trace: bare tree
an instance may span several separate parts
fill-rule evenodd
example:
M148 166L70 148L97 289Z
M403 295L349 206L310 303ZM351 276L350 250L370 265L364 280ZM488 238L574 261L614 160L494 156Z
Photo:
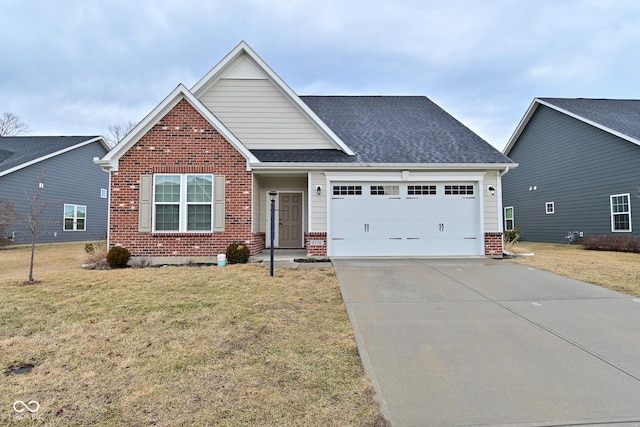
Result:
M42 201L42 192L44 188L45 176L45 172L43 169L41 178L38 186L38 190L32 197L25 189L26 201L24 205L26 209L24 214L18 217L18 222L24 226L29 232L31 236L31 254L29 276L28 283L37 283L34 279L33 274L35 251L35 247L38 237L41 233L42 226L47 224L54 223L54 221L48 221L43 218L43 214L51 202Z
M10 112L4 112L0 117L0 137L4 137L15 136L21 133L27 132L29 129L27 125L15 114Z
M131 121L119 123L109 125L108 129L109 133L105 138L109 144L113 147L129 133L136 125L136 123Z

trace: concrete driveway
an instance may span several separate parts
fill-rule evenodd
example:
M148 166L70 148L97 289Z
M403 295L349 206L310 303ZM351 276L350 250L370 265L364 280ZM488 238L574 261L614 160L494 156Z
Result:
M394 426L481 426L640 425L640 299L509 262L489 259L335 259L334 263L349 317L355 331L359 350L368 376L373 383L384 414Z

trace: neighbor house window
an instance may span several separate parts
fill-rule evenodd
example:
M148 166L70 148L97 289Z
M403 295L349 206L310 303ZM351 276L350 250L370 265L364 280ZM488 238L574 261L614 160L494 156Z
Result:
M213 175L157 174L154 178L154 225L155 231L170 232L212 231L213 217Z
M545 210L546 214L554 214L555 211L554 206L554 202L546 202L545 206Z
M64 220L63 231L86 231L86 219L87 207L82 205L64 204Z
M630 196L627 192L627 194L614 195L610 196L611 216L611 224L613 232L628 232L632 231L631 222L631 217Z
M514 228L514 208L512 207L505 207L504 210L505 226L505 230L513 230Z

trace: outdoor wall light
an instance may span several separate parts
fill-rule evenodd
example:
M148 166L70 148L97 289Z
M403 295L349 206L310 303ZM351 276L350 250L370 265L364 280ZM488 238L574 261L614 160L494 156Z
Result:
M317 185L316 187L316 191L317 195L321 195L322 191L322 187L321 185Z
M489 185L487 188L487 190L492 196L495 195L495 187L493 185Z

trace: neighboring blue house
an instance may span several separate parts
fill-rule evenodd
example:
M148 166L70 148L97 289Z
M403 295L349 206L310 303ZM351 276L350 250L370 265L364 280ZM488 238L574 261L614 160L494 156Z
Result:
M94 158L103 157L110 147L102 137L92 136L19 136L17 137L0 137L0 199L5 199L15 203L19 215L25 217L28 207L28 196L33 197L41 187L41 200L46 206L42 219L41 233L38 237L39 243L96 240L105 239L107 228L109 175L93 162ZM7 232L14 237L14 243L30 243L31 235L23 225L14 224ZM44 184L40 183L44 172Z
M520 165L503 178L503 202L505 229L512 229L519 225L522 232L521 240L545 242L566 242L569 233L576 236L611 235L640 236L640 199L638 195L640 183L640 100L535 98L502 153Z

